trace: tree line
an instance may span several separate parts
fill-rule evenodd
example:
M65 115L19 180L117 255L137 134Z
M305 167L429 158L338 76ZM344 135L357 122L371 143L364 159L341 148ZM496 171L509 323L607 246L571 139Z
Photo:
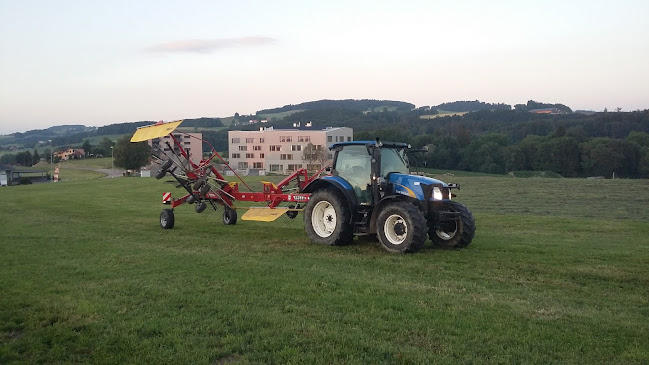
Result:
M320 109L294 113L280 121L270 124L277 128L291 128L294 122L312 121L316 128L344 126L354 128L354 139L359 140L374 140L377 136L384 140L408 142L418 148L427 145L431 152L424 158L428 167L494 173L507 173L513 171L552 171L567 177L586 176L617 176L634 178L649 177L649 110L623 113L595 113L590 115L573 113L553 115L537 114L519 110L483 110L460 115L423 119L419 110L407 112L387 111L366 113L344 109ZM227 135L224 133L222 142L227 146ZM535 102L529 102L529 107L540 106Z

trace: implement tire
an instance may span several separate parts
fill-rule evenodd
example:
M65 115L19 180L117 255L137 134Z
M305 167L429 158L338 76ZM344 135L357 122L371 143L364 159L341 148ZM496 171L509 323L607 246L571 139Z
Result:
M353 237L352 226L350 222L351 213L344 201L343 195L332 189L324 189L316 192L311 196L304 210L304 217L305 229L309 238L313 242L324 245L347 245L352 241Z
M172 229L174 226L175 221L174 214L173 210L169 209L165 209L161 211L160 220L160 224L161 228L166 229Z
M236 210L227 207L224 209L223 216L223 221L224 225L232 225L236 224L237 220L237 214Z
M429 227L429 237L434 244L445 249L462 248L468 246L474 237L476 228L474 217L468 208L459 202L449 202L445 209L459 213L458 217L453 221L442 223L440 227Z
M407 253L418 252L424 245L426 238L426 220L422 212L416 206L404 201L396 201L387 205L382 209L377 218L377 233L379 240L384 248L388 251L394 253Z

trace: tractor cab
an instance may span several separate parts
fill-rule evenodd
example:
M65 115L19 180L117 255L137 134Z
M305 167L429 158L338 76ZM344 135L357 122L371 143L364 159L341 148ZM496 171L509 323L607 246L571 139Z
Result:
M410 146L404 143L400 143L373 141L354 141L334 144L330 147L336 152L331 173L345 180L350 184L359 205L374 205L387 193L393 193L390 182L392 173L401 176L409 176L409 164L406 152Z

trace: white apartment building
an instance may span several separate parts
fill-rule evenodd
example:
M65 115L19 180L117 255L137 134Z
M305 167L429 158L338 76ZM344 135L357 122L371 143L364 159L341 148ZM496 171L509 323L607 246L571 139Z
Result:
M301 168L318 169L323 166L317 163L307 167L307 162L303 160L303 150L311 142L316 148L323 149L327 152L329 160L333 157L328 148L332 143L353 141L353 128L341 127L318 129L307 128L301 129L276 129L263 127L256 131L229 131L228 135L229 141L229 163L232 168L239 170L246 174L255 169L255 174L263 174L267 172L284 173L295 171Z

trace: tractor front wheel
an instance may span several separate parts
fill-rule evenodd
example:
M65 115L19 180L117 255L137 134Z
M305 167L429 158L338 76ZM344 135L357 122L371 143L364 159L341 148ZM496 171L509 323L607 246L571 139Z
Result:
M455 220L446 222L442 222L435 226L429 228L429 236L432 242L438 246L445 249L460 248L468 246L471 242L475 235L475 221L473 216L469 209L461 203L455 202L449 202L447 208L448 210L459 213Z
M164 229L172 229L174 226L175 221L174 217L174 213L173 210L169 209L165 209L161 212L160 219L160 226Z
M395 253L418 252L423 246L426 239L426 220L422 212L415 206L404 201L396 201L385 206L379 214L377 220L377 232L379 240L385 249L390 252Z
M310 198L304 210L304 219L305 227L308 237L315 243L326 245L347 245L352 241L353 237L352 226L350 222L350 212L341 195L334 190L327 189L315 192Z

